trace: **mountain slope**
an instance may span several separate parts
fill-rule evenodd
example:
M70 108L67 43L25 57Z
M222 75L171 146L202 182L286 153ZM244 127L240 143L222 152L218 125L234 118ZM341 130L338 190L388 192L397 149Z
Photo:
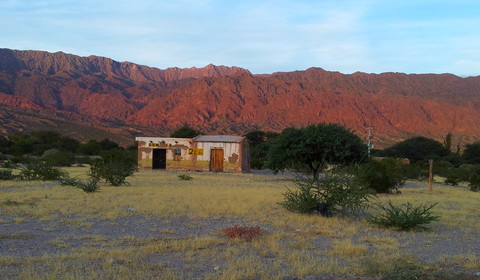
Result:
M164 70L93 56L83 57L62 53L0 49L0 107L10 111L10 121L2 119L0 130L4 133L35 129L35 125L22 122L20 112L27 112L41 119L48 115L66 122L95 128L112 133L120 134L126 139L138 134L163 135L183 125L189 125L206 132L233 133L240 134L252 129L273 130L278 131L290 126L299 126L321 122L336 122L355 130L361 136L366 136L366 127L374 127L375 141L381 145L386 145L413 135L421 135L441 140L449 131L466 143L479 138L480 130L480 90L480 77L461 78L450 74L437 75L433 74L409 75L398 73L369 74L357 73L349 75L312 68L306 70L266 75L253 75L247 70L235 67L213 66L186 69L172 68ZM70 134L76 130L74 125Z

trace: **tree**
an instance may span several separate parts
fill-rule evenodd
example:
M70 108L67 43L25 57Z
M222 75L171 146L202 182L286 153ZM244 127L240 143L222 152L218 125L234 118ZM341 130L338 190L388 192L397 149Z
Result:
M81 143L78 148L78 152L81 154L88 155L97 155L101 152L102 148L101 146L96 140L92 139L85 143Z
M269 148L270 148L271 140L277 136L278 136L278 133L272 132L266 132L257 130L246 133L244 136L248 139L250 148L250 162L251 168L258 169L262 169L266 160Z
M332 124L320 123L322 124L312 125L301 129L289 128L285 129L279 136L272 140L272 144L267 157L267 167L277 172L286 168L292 168L297 170L310 172L314 178L318 178L319 173L326 167L326 164L344 164L359 161L366 155L367 149L366 145L362 143L362 140L350 130L336 124Z
M110 140L107 138L106 138L97 143L100 145L102 151L108 151L118 149L119 147L118 143L115 142Z
M12 142L4 136L0 135L0 152L2 153L6 153L10 150L9 149L13 143L14 142Z
M398 143L384 151L387 156L399 158L407 158L414 162L423 160L436 159L449 155L450 152L440 142L421 136L417 136Z
M480 164L480 142L476 142L472 144L467 144L462 156L463 156L465 162L472 164Z
M172 133L170 136L176 138L193 138L204 133L200 131L198 131L192 128L187 126L183 126Z
M451 151L452 143L452 135L453 137L452 133L449 132L446 136L444 140L444 147L449 151Z

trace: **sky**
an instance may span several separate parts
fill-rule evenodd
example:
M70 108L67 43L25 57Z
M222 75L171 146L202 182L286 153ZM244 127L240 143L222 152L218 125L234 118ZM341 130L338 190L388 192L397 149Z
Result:
M97 55L163 69L171 67L203 67L209 64L243 67L255 74L304 70L314 66L330 71L337 71L347 74L359 71L369 73L397 72L410 73L451 73L461 76L480 76L480 0L302 0L37 0L0 0L0 48L24 50L61 51L81 56Z

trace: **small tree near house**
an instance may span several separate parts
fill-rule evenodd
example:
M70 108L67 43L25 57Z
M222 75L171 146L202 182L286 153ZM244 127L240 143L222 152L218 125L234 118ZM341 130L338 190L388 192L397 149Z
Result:
M362 143L362 140L350 130L337 124L320 123L316 125L311 125L307 127L298 129L292 128L287 128L273 140L268 154L266 166L276 172L288 168L312 174L314 178L318 178L319 173L325 168L327 164L345 164L359 161L366 155L367 149L366 145Z

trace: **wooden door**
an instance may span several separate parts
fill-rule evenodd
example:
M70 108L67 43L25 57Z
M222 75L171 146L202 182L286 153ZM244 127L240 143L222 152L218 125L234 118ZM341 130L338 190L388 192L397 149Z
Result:
M152 169L166 169L166 149L153 149L152 152Z
M224 153L223 149L216 148L212 148L214 149L211 149L210 162L210 171L223 171L224 157Z

